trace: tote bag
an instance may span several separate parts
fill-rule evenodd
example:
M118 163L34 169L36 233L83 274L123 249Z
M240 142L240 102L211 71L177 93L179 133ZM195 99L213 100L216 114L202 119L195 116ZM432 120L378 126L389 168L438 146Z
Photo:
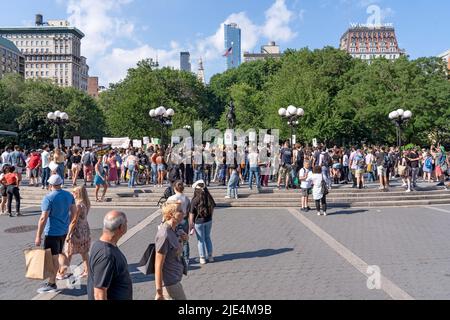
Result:
M55 274L54 270L53 259L50 248L46 250L38 248L30 249L24 250L24 252L26 263L26 273L25 277L29 279L40 280L45 280Z
M156 253L155 246L154 242L147 247L147 248L138 265L138 270L145 275L150 275L155 273L155 259Z

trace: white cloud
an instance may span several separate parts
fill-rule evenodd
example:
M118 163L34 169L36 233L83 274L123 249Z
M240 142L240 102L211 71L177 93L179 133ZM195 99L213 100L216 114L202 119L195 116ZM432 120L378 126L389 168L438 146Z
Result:
M296 37L297 34L291 29L289 25L294 18L295 14L286 7L285 0L276 0L274 4L266 12L266 22L262 29L264 35L268 38L272 40L284 41L286 42L291 40Z
M99 75L101 84L107 84L118 81L124 78L128 69L143 59L158 57L161 66L168 66L179 68L179 51L190 49L193 65L195 71L198 59L202 58L206 67L214 65L219 72L224 69L225 63L222 57L224 50L224 23L237 23L242 31L242 51L253 51L257 46L263 44L262 39L280 42L288 42L297 36L290 25L295 19L302 18L305 10L300 11L300 16L295 12L287 7L286 0L274 0L273 4L265 13L265 22L261 25L254 23L245 12L232 13L220 25L214 34L203 36L193 44L181 44L175 41L168 42L168 49L158 49L139 41L134 34L139 34L138 30L148 30L148 26L138 26L124 18L126 14L126 6L135 0L104 0L100 1L84 0L54 0L59 4L66 4L69 22L84 32L86 36L82 41L82 54L87 57L92 74ZM135 47L128 47L118 44L122 39L134 41ZM219 71L217 65L224 66Z
M179 49L176 45L170 50L164 50L153 48L147 45L145 45L137 48L129 49L115 48L108 54L100 58L97 64L98 69L101 70L102 78L109 83L114 83L124 79L128 69L134 67L139 61L153 57L158 57L160 65L179 68ZM176 44L174 41L172 44Z
M82 54L89 58L94 60L99 56L105 54L118 38L132 38L135 28L134 24L123 19L114 16L113 13L120 13L123 6L132 2L134 0L104 0L100 1L82 0L69 0L67 4L67 12L69 15L68 19L71 24L84 32L86 36L83 40L82 49Z

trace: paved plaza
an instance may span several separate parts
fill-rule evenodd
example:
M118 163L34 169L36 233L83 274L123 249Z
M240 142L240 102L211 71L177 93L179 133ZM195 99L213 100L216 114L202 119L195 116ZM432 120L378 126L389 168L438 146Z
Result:
M182 282L189 300L225 299L230 300L259 299L266 300L294 300L337 299L341 300L440 299L450 299L450 254L448 249L450 222L450 206L385 209L332 209L328 217L319 217L311 213L300 213L299 208L287 209L220 208L215 211L212 237L215 249L216 262L200 267L195 237L191 238L191 265L189 274ZM24 209L25 217L11 218L4 216L0 217L0 269L0 299L27 300L34 299L87 300L85 281L78 288L61 290L60 294L37 296L36 291L41 282L24 279L25 269L23 250L32 244L40 212L38 206ZM160 219L158 208L118 208L127 213L129 221L129 231L125 240L120 246L128 260L136 300L152 300L155 295L154 276L143 276L137 269L137 265L148 244L153 242ZM91 211L89 218L93 240L98 239L101 231L103 216L109 209L96 208ZM381 289L368 290L368 266L376 266L381 272ZM63 288L67 282L58 282L59 287ZM76 264L81 261L77 257L72 263Z

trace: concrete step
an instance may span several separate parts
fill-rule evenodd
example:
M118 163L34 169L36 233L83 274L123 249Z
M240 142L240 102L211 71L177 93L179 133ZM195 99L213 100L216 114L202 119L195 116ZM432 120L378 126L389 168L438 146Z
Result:
M450 191L417 192L405 193L404 191L400 192L370 193L361 194L343 193L337 193L333 191L327 197L331 199L337 198L342 199L347 199L351 201L354 201L362 199L377 199L381 201L388 199L423 199L428 198L432 199L437 198L446 198L450 199ZM300 192L293 194L282 194L278 195L270 194L253 194L240 192L239 194L241 200L252 201L283 201L295 199L299 199L301 196ZM129 201L133 198L132 202L145 202L158 201L162 196L162 194L150 194L140 195L132 194L128 196L120 196L107 193L107 199L111 199L108 201ZM21 197L25 200L42 200L45 194L41 195L27 194L21 193ZM225 192L213 194L214 199L219 199L224 198L225 193ZM95 196L90 195L91 200L95 200ZM187 194L188 197L192 197L192 195Z
M330 208L366 208L371 207L378 208L401 207L408 207L412 206L416 207L420 206L441 205L449 204L448 200L438 200L399 201L390 201L378 202L380 201L373 202L369 201L359 202L341 202L327 201ZM291 201L291 202L276 203L270 202L247 202L233 201L231 202L218 202L216 207L221 208L235 207L238 208L257 208L261 207L272 208L286 208L299 207L299 203ZM157 207L155 203L117 202L106 202L102 203L92 203L92 207L130 208L155 208ZM39 204L35 203L22 203L22 207L27 206L34 206L39 207ZM314 203L310 201L310 207L314 209Z

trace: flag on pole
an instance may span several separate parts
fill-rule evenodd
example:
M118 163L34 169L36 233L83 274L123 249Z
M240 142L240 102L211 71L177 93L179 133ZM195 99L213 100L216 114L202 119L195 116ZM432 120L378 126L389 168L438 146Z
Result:
M225 53L223 56L223 57L227 57L231 55L233 52L233 47L230 47Z

